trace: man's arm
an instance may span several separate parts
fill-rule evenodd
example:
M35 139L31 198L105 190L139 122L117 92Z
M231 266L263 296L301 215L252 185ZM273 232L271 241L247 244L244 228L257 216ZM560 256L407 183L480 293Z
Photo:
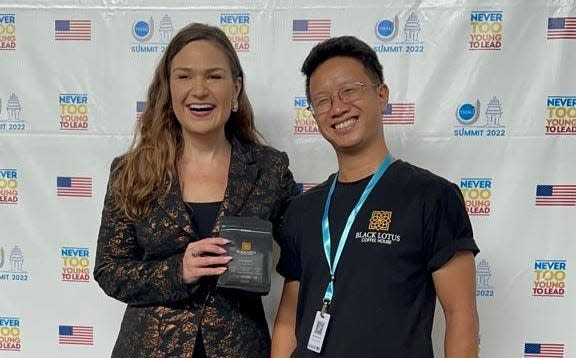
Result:
M478 318L476 304L475 266L473 253L469 251L459 251L439 269L433 272L432 276L439 300L443 308L446 322L446 328L444 344L445 358L478 358Z
M296 314L299 290L299 281L285 281L282 295L273 330L272 341L272 347L271 358L289 358L292 353L295 349L297 343L295 334Z

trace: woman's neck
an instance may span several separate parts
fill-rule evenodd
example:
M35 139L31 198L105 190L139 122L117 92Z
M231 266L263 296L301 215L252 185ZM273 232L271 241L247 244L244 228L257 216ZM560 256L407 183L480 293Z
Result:
M195 140L189 140L185 141L183 152L178 162L178 172L182 197L183 201L194 202L211 202L222 201L225 195L229 172L229 167L232 154L232 144L223 136L219 139L212 139L211 141Z
M222 135L214 136L195 137L191 138L190 136L184 138L184 146L180 161L181 164L195 163L202 164L207 164L215 161L219 161L225 158L229 158L231 151L231 144L222 132Z

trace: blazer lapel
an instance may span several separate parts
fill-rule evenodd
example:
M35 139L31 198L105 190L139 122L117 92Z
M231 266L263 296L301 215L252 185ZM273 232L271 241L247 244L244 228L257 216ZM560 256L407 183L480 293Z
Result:
M226 215L235 217L245 205L251 193L256 187L256 183L260 175L260 169L254 158L252 150L249 145L241 143L237 140L232 140L232 154L228 176L228 184L225 193L222 205L212 232L216 235L219 231L220 219Z
M232 216L237 215L245 205L251 193L256 187L256 183L260 175L260 169L254 158L251 147L234 139L232 142L232 153L228 176L228 183L222 204L212 231L214 235L218 234L220 219L226 215ZM163 199L159 199L159 206L165 214L169 218L189 234L196 236L196 234L191 227L190 218L181 196L178 179L175 178Z
M159 200L159 205L168 217L189 234L194 234L191 224L190 217L181 196L178 178L175 177L167 193L163 199Z

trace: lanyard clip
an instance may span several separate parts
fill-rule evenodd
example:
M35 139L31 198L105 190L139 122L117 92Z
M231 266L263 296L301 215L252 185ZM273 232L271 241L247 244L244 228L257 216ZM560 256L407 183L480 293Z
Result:
M324 300L323 303L322 309L321 309L320 313L322 317L323 319L325 314L331 301L329 300Z

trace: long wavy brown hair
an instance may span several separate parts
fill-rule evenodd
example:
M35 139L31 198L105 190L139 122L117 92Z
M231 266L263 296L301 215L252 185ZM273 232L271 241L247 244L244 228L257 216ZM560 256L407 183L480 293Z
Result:
M195 23L187 26L178 32L170 42L156 68L152 82L148 90L146 107L137 125L131 148L125 155L121 157L113 170L110 188L115 199L116 209L120 210L131 220L141 219L151 211L153 200L165 194L174 181L178 180L176 164L182 153L184 143L180 124L176 118L172 106L169 80L172 60L183 47L192 41L205 40L220 48L228 58L233 79L241 79L241 88L238 99L238 110L231 113L225 127L226 138L231 141L235 138L244 142L259 143L258 134L255 128L253 110L245 91L244 73L241 67L239 59L230 41L224 32L216 27Z

